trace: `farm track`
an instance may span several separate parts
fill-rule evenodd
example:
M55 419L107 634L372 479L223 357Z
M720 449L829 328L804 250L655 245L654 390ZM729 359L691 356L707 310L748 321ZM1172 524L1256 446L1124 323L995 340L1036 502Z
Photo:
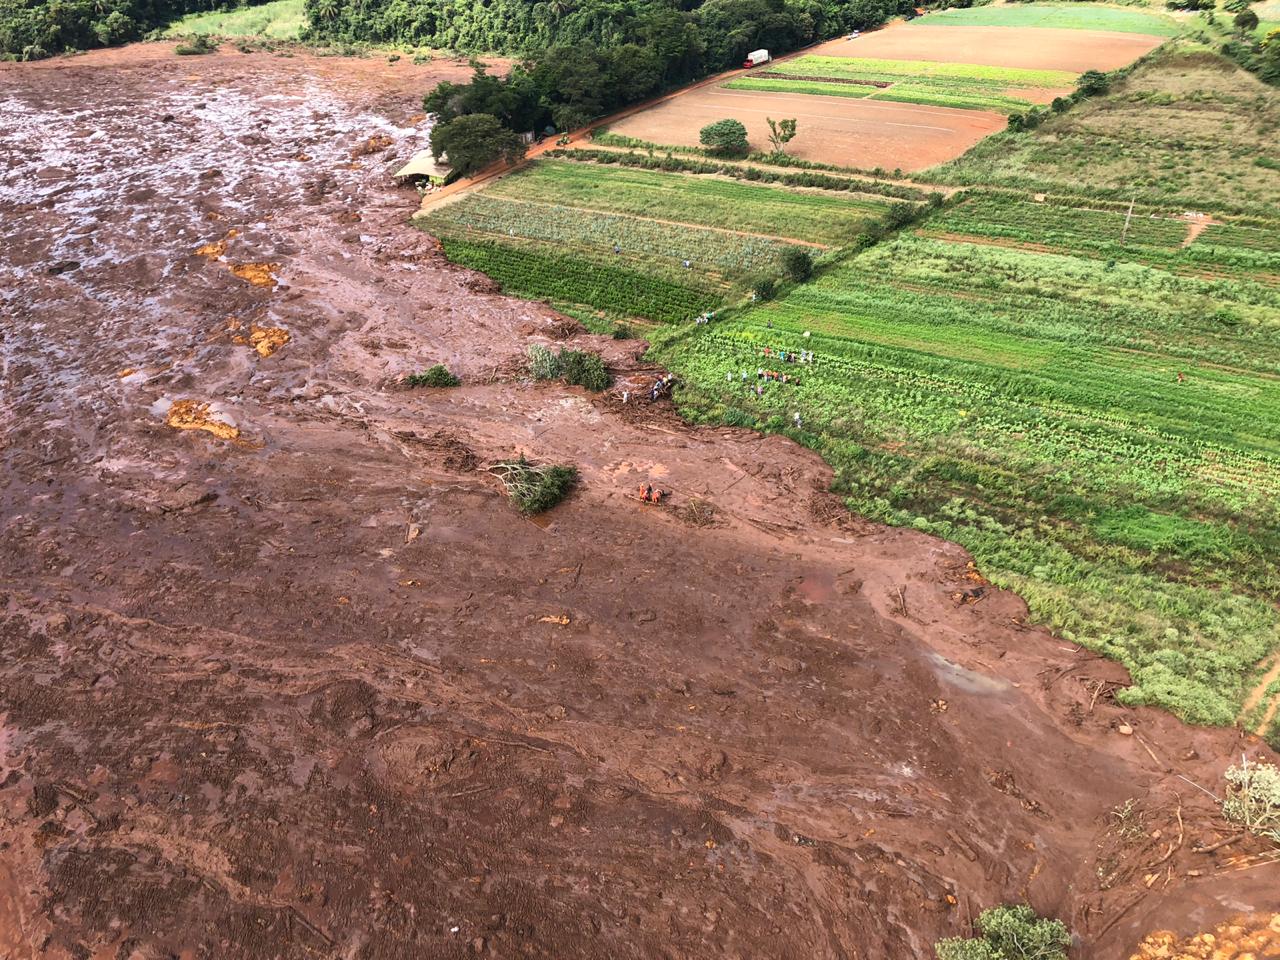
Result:
M935 938L961 932L984 906L1021 897L1069 922L1098 960L1121 960L1150 928L1180 930L1274 900L1278 867L1219 876L1225 857L1190 852L1220 826L1211 804L1178 776L1213 784L1227 756L1266 750L1233 730L1189 728L1161 711L1125 708L1103 692L1126 683L1125 671L1035 628L1018 597L987 587L979 604L952 599L975 582L962 549L911 530L881 528L848 516L814 452L749 430L688 427L670 408L518 379L531 342L597 349L637 392L659 373L637 358L641 344L585 335L545 306L498 295L484 277L445 263L428 237L403 223L412 194L389 187L385 171L416 148L404 126L429 81L466 76L465 63L410 69L377 62L232 54L177 60L168 46L142 46L31 65L2 64L0 224L0 335L0 590L0 952L16 960L94 956L449 958L482 955L576 958L929 956ZM580 467L579 491L536 525L517 516L480 465L518 452ZM1119 850L1115 884L1099 890L1096 868L1110 810L1135 797L1167 837L1179 810L1189 841L1169 855L1154 841ZM454 391L405 390L399 376L444 361L465 381ZM209 402L204 424L236 429L239 443L171 425L178 400ZM625 495L648 477L679 492L669 511L638 506ZM249 325L284 330L289 339L269 358L236 341ZM694 497L710 501L719 519L693 527L680 511ZM230 267L269 263L279 283L245 283ZM372 131L393 137L390 153L351 161ZM1152 890L1141 879L1158 859L1163 880ZM194 252L225 239L222 260Z

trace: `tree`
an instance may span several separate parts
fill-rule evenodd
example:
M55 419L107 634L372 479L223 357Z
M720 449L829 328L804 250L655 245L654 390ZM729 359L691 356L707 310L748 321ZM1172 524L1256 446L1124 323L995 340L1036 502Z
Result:
M1084 72L1077 80L1077 89L1081 95L1088 97L1105 94L1110 89L1110 80L1106 73L1092 69Z
M794 281L801 282L808 279L812 275L813 265L812 257L809 251L800 247L789 247L782 256L782 264L785 274Z
M1256 61L1256 67L1259 77L1266 82L1274 84L1280 84L1280 30L1271 30L1261 44Z
M748 151L747 130L741 122L733 119L723 119L704 126L700 132L700 143L714 155L727 157L744 156Z
M767 122L770 129L769 139L775 153L784 153L783 147L795 137L797 130L797 119L784 119L776 122L771 118L767 118Z
M518 134L502 126L496 117L483 113L463 115L432 129L431 146L433 156L438 159L447 152L450 165L457 174L466 176L489 165L501 157L511 164L523 157L527 146Z
M1233 21L1236 28L1242 36L1246 36L1256 30L1259 24L1259 18L1253 10L1245 9L1235 14Z

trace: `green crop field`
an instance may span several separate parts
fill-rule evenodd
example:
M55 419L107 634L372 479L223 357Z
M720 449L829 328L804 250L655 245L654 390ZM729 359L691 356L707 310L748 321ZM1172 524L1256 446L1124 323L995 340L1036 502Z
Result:
M302 0L273 0L262 5L237 8L229 11L214 11L188 15L170 25L165 31L165 36L176 37L200 35L228 37L252 37L276 40L297 40L307 23Z
M449 257L490 274L511 292L599 310L620 317L633 316L661 322L679 322L745 293L755 280L781 275L783 254L790 248L805 245L816 258L829 248L849 242L890 207L887 201L822 190L774 187L703 175L687 175L557 160L540 160L483 192L437 208L418 225L442 239ZM553 281L551 263L568 263L567 256L587 269L570 282ZM615 278L618 283L598 282L600 278Z
M1020 3L946 10L929 14L924 22L934 25L1036 27L1091 30L1143 34L1155 36L1174 36L1181 32L1178 24L1169 17L1134 9L1106 6L1097 3L1035 4Z
M543 161L499 182L485 195L660 219L833 245L848 243L873 219L881 215L889 205L884 201L816 191L799 191L709 177L700 177L570 162Z
M761 75L738 78L725 84L727 88L842 96L984 110L1009 113L1024 110L1032 105L1031 101L1009 92L1031 88L1070 89L1077 75L1066 71L1024 69L968 64L833 57L810 55L773 65Z

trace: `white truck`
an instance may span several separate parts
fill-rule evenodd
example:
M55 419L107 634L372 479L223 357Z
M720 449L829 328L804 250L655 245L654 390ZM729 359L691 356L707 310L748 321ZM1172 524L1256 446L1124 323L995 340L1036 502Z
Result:
M743 64L744 68L750 68L767 63L771 60L768 49L759 49L748 54L746 59Z

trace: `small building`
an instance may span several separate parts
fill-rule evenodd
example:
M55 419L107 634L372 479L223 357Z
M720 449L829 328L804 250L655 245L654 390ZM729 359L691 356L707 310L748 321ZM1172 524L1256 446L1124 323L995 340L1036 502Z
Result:
M394 174L396 179L412 179L425 180L433 186L443 186L451 173L451 168L447 161L447 155L442 156L440 160L435 159L430 150L423 150L414 155L405 165Z

